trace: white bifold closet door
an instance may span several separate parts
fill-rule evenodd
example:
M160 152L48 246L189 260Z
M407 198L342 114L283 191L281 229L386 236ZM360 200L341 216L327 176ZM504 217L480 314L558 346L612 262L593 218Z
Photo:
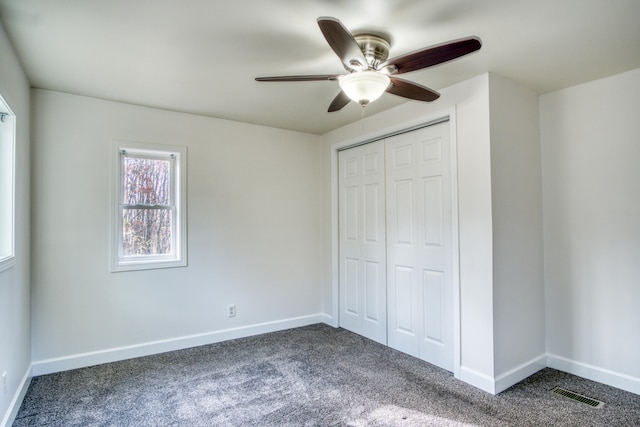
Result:
M339 152L340 326L451 371L453 367L453 267L451 162L449 122L445 122Z
M448 370L453 371L453 356L452 215L451 163L450 152L449 123L445 122L386 139L387 284L388 312L388 346L415 356Z
M340 326L383 344L387 344L386 261L385 230L385 206L384 141L379 141L339 152L339 230L340 242L339 246L340 272L339 284L340 292Z

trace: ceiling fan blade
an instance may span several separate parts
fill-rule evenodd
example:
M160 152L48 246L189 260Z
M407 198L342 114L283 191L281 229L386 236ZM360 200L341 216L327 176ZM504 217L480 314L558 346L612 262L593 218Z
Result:
M263 77L259 77L255 78L256 81L265 82L284 82L307 81L329 81L338 79L339 75L300 75L296 76L285 76Z
M440 94L433 90L418 84L394 77L390 77L391 83L387 89L386 92L409 99L430 102L439 98Z
M346 106L351 100L350 99L343 91L340 91L340 92L334 99L330 105L328 109L328 112L334 112L339 110Z
M317 21L321 31L330 46L341 60L347 70L351 71L354 70L356 71L366 69L369 67L366 59L360 47L352 35L342 24L339 20L331 17L320 17Z
M474 37L467 38L448 42L438 45L432 46L388 60L378 66L378 70L382 70L386 67L391 67L391 74L401 74L410 72L437 65L460 57L476 51L481 48L481 42L479 38Z

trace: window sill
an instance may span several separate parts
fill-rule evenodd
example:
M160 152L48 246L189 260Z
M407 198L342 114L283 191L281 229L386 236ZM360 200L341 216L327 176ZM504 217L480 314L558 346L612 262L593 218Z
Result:
M127 261L120 262L112 266L111 271L112 273L128 271L148 270L155 269L174 268L187 266L186 260L173 260L169 261L165 260L158 260L156 261L137 261L125 262Z
M15 256L8 256L1 259L0 260L0 272L4 271L11 268L16 264L16 260Z

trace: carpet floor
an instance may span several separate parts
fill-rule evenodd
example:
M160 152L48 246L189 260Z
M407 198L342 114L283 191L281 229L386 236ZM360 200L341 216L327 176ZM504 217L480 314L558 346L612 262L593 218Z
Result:
M140 358L41 376L33 378L13 426L390 426L640 426L640 396L548 368L543 370L496 396L491 395L453 378L451 373L342 329L336 329L322 324L305 327ZM556 385L605 402L603 407L595 408L549 391Z

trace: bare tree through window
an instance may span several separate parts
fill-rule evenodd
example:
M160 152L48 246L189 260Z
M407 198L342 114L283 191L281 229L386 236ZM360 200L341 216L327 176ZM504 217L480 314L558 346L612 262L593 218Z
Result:
M122 177L123 205L122 214L123 256L156 255L163 255L172 253L172 226L171 173L172 161L167 159L158 159L125 155L123 159Z

